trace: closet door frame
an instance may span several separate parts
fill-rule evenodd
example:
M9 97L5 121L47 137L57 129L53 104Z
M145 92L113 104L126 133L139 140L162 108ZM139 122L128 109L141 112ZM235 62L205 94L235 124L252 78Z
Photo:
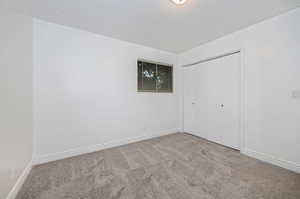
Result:
M239 48L239 49L228 51L224 53L217 54L213 56L208 57L192 63L184 65L181 66L183 71L182 76L183 83L182 92L182 108L183 106L182 113L182 132L186 131L185 130L184 124L185 117L184 119L185 99L184 92L185 86L184 81L185 83L184 76L184 68L196 65L202 63L203 63L217 59L235 54L239 54L240 60L240 74L238 78L240 93L239 102L240 100L239 109L239 123L240 145L240 149L239 149L241 153L245 153L246 151L246 142L245 138L246 130L246 100L245 96L246 90L245 67L245 49L243 48Z

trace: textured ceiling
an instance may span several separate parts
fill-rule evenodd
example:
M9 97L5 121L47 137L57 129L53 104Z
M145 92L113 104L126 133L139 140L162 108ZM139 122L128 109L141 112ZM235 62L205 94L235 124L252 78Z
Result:
M33 0L33 16L48 21L81 29L107 36L171 52L178 53L185 51L220 37L282 13L300 6L300 0L190 0L184 5L179 7L175 5L168 0Z

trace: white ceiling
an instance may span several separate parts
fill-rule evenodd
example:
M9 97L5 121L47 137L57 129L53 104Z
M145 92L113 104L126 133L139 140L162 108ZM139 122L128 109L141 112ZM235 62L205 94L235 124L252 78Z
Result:
M78 28L103 35L167 51L178 53L185 51L225 35L279 14L300 6L300 0L189 0L185 5L178 7L171 3L170 0L33 0L33 16L47 21Z

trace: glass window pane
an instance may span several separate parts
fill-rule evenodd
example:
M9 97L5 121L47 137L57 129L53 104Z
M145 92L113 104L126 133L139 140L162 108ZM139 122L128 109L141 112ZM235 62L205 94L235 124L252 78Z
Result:
M143 88L143 71L142 73L143 69L143 65L141 64L144 64L140 61L138 61L138 91L141 91Z
M143 90L148 91L156 91L156 65L151 63L145 63L144 61L143 66Z
M157 72L157 91L160 92L172 92L173 81L172 78L172 67L168 66L158 65Z
M142 66L142 90L145 91L156 91L156 66L155 64L143 62Z
M138 91L153 92L172 92L173 90L173 70L172 66L161 65L153 63L143 62L144 61L139 61L137 62L138 66L138 80Z

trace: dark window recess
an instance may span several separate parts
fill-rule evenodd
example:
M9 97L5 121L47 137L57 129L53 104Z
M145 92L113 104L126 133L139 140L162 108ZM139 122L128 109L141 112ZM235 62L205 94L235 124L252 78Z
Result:
M173 67L170 65L166 65L159 63L152 62L142 61L139 60L137 64L138 64L138 91L141 92L173 92Z

